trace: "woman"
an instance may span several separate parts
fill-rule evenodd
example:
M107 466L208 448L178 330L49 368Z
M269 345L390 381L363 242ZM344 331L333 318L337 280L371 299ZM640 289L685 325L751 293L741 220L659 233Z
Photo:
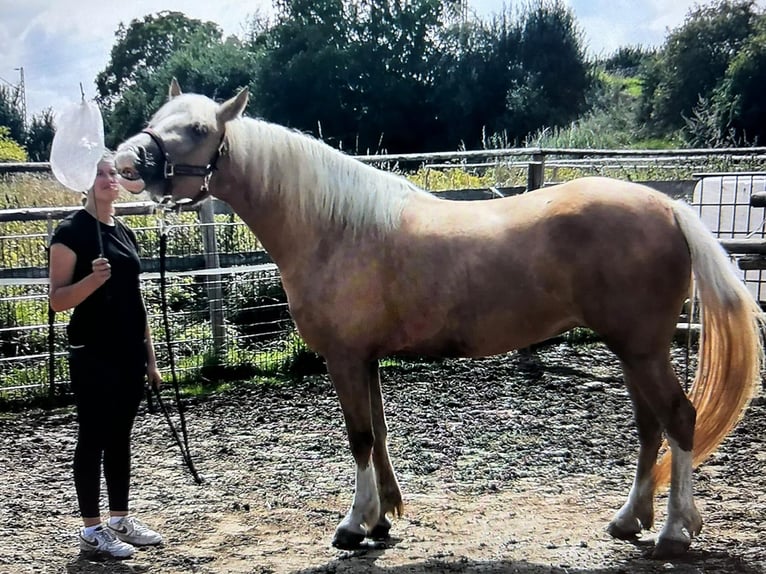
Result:
M129 514L130 454L130 435L147 377L151 385L158 387L161 383L139 282L140 264L135 233L114 216L114 203L120 194L112 152L105 152L97 167L96 178L82 209L63 220L52 237L50 251L50 306L56 312L74 308L67 330L70 348L69 367L79 426L77 444L74 457L74 479L83 526L79 536L80 550L116 558L128 558L135 552L134 545L154 545L162 542L162 537ZM102 526L99 504L102 460L108 495L110 519Z

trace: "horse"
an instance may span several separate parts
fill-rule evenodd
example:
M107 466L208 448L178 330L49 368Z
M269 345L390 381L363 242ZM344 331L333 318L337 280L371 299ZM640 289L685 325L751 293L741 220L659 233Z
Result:
M221 104L199 94L183 93L174 79L167 102L152 116L147 128L118 145L115 162L124 186L133 193L147 192L155 201L172 205L195 204L211 195L229 204L255 234L278 267L293 321L306 344L322 356L340 403L356 472L352 504L336 529L331 543L340 549L357 549L365 540L389 537L393 519L403 514L403 499L387 446L388 432L378 366L381 358L401 354L477 358L521 349L581 325L597 333L619 360L632 404L639 445L636 471L627 499L606 528L617 539L633 539L654 525L654 495L669 483L666 520L651 551L659 559L685 554L704 524L693 498L693 469L714 452L740 419L758 383L762 358L759 305L736 275L729 257L690 206L642 185L608 178L587 177L511 197L469 202L441 199L396 175L369 166L308 135L243 114L249 98L247 89ZM672 369L669 351L681 311L695 284L700 302L702 330L698 371L687 396Z

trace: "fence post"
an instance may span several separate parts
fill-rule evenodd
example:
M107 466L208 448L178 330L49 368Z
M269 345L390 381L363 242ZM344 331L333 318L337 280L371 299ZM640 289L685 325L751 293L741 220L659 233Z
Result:
M219 274L206 275L206 282L209 305L209 311L213 341L213 353L216 358L220 357L225 347L225 337L222 280ZM207 269L220 269L220 263L215 232L213 201L209 200L202 203L199 210L199 216L204 249L205 265Z
M529 162L528 167L527 191L531 191L542 187L544 183L544 154L538 153L533 155L532 161Z
M528 165L527 192L541 188L544 183L544 154L540 153L535 153ZM540 361L534 346L530 346L517 350L523 362L523 367L529 371L539 371L540 367Z

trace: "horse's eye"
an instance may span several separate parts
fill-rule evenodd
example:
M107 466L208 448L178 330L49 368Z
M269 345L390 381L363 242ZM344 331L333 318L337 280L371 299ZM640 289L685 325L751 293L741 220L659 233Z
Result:
M192 126L192 130L195 136L206 136L208 133L208 126L200 123L196 121Z

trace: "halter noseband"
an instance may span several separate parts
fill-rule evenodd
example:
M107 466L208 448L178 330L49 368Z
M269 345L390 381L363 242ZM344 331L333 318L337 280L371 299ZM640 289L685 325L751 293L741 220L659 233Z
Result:
M172 197L171 188L171 181L174 176L181 176L202 177L203 181L199 191L198 196L192 199L190 203L196 203L199 197L209 192L209 183L213 173L217 168L217 162L221 154L225 134L222 134L221 139L214 155L206 166L186 164L176 164L171 161L171 158L160 136L155 131L150 128L146 128L141 131L148 135L154 142L157 146L164 162L163 169L163 177L166 182L165 189L166 193L163 199Z

